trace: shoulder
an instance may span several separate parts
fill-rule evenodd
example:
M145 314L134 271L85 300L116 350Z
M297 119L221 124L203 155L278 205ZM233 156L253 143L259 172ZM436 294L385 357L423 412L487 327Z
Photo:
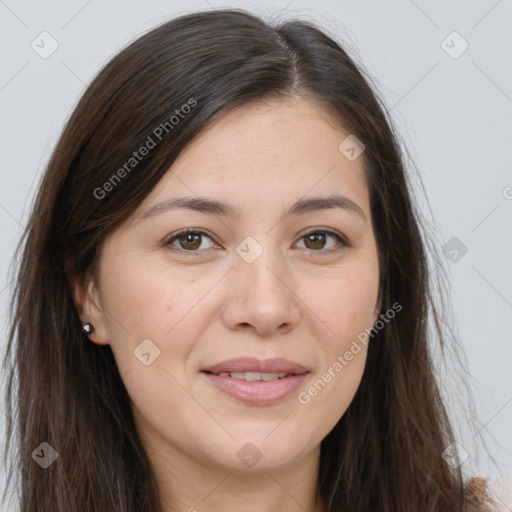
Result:
M465 500L465 512L507 512L511 510L508 505L496 491L489 482L489 480L481 477L473 477L466 483L464 492Z

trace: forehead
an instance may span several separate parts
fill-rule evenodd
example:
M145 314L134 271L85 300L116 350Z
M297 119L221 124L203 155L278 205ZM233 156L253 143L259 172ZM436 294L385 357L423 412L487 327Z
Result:
M344 194L358 204L369 217L368 195L362 156L351 162L337 147L349 134L325 107L309 99L297 96L284 100L255 101L233 110L204 129L180 155L144 202L143 207L154 201L180 195L211 197L221 200L242 202L245 208L258 207L277 202L288 203L308 195Z

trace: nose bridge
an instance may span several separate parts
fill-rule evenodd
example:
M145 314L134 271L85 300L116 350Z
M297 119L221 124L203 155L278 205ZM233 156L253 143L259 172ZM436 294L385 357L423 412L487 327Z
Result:
M265 247L254 239L247 239L238 246L237 251L239 259L236 266L237 278L244 281L244 286L249 287L248 296L256 297L260 294L264 295L268 302L277 300L281 301L288 298L289 291L282 279L279 276L283 274L285 264L277 249L271 245L271 237L267 236L265 240Z
M238 323L251 324L258 330L265 331L270 331L284 324L293 324L299 317L295 296L291 290L291 284L281 276L292 275L286 271L286 262L278 250L271 245L271 236L260 237L261 243L249 236L236 249L237 254L234 269L234 290L239 308L235 317Z

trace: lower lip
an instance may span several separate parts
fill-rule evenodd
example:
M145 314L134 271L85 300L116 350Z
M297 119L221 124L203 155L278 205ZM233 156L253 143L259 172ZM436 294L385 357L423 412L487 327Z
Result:
M213 385L228 395L233 397L245 403L253 405L265 405L275 403L283 399L298 390L306 378L308 374L307 372L299 375L295 375L271 381L249 381L202 372Z

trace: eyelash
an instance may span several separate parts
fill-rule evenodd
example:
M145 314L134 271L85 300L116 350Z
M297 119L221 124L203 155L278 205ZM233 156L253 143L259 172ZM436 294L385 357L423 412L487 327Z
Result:
M341 247L335 248L315 250L309 249L312 253L329 254L340 251L344 248L350 247L351 245L345 237L336 231L326 228L321 228L308 232L301 236L299 240L311 235L322 233L330 235L336 239ZM180 231L170 236L164 243L165 247L170 247L174 241L188 234L198 234L203 235L211 239L215 243L212 237L205 231L201 229L195 229L189 228ZM173 247L172 250L176 250L180 252L192 254L202 252L201 250L187 250L177 247Z

